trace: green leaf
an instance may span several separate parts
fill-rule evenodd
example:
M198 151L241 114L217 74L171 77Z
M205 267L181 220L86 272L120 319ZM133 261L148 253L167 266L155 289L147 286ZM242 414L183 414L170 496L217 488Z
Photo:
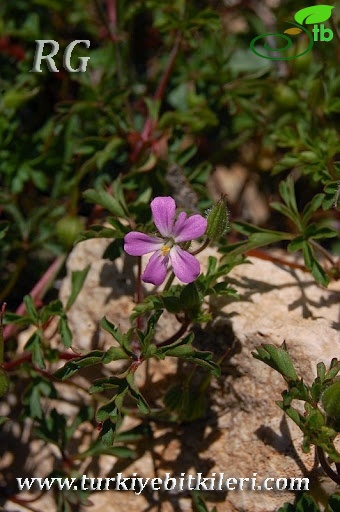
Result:
M65 347L68 348L71 346L72 342L72 333L68 324L66 316L65 317L61 317L58 324L58 331L61 337L62 342Z
M147 414L151 411L148 404L140 392L134 380L134 373L130 371L127 375L126 380L129 386L129 389L131 397L135 399L137 401L137 405L139 409L142 414Z
M333 182L328 182L326 186L324 187L324 191L326 195L326 197L323 203L323 210L327 210L333 207L339 209L340 209L340 182L338 181L331 181Z
M326 373L326 368L324 363L322 362L321 362L317 364L317 375L321 383L323 383L325 379Z
M133 443L138 442L144 440L151 435L150 427L143 422L136 426L118 433L116 439L117 442L126 443Z
M101 206L107 210L112 214L116 216L125 218L126 214L124 210L119 201L106 191L102 189L96 189L98 190L91 189L87 189L83 194L86 200L90 202Z
M123 254L123 250L124 244L123 239L115 239L114 241L110 243L108 247L105 250L103 255L103 259L109 259L110 261L114 261L118 258Z
M151 295L143 299L143 301L135 306L133 312L130 317L131 322L137 318L138 316L143 315L154 310L161 309L165 307L161 297L153 295Z
M335 494L329 497L329 512L338 512L340 509L340 496Z
M256 353L253 352L252 355L257 359L263 362L271 367L277 371L288 381L298 381L299 377L297 373L286 348L285 343L280 347L268 344L262 344L258 347L255 347Z
M120 409L122 405L124 397L128 391L127 387L122 390L120 394L115 395L110 401L101 406L98 410L96 414L96 420L99 422L103 422L110 418L111 423L116 423L120 418Z
M277 402L277 404L302 430L305 422L304 423L304 418L295 408L290 406L288 407L284 406L283 402Z
M71 277L71 293L69 297L66 306L67 311L71 306L72 306L81 290L90 269L90 265L89 265L82 270L78 271L73 271Z
M0 426L1 426L8 421L9 421L9 418L4 416L0 416Z
M241 254L253 249L264 246L284 240L289 240L294 236L289 233L269 230L246 223L237 221L232 223L232 228L244 235L249 237L247 241L233 244L223 249L229 254Z
M320 399L321 394L323 389L323 386L319 379L316 379L313 383L311 387L311 396L313 401L317 403Z
M302 25L303 23L310 24L314 24L323 22L329 19L331 15L331 12L334 6L326 5L315 5L317 6L312 6L304 8L300 10L295 14L294 18L298 23Z
M25 350L32 353L32 362L40 368L44 370L45 366L43 355L42 344L42 336L41 332L38 330L33 333L33 334L29 339L26 344L25 346Z
M60 316L64 315L64 310L62 302L59 300L54 300L42 308L41 307L40 313L40 317L42 325L43 324L52 316Z
M209 275L214 274L217 268L217 258L213 257L214 256L209 256L208 259L207 270L206 274Z
M289 176L286 181L284 181L280 182L279 189L280 194L282 198L287 206L294 214L298 215L298 211L295 194L294 180L292 176Z
M100 455L108 455L120 458L129 458L133 459L137 457L134 451L127 447L119 446L108 446L104 444L100 438L93 442L89 448L83 452L77 455L77 459L83 459L89 457L97 457ZM117 435L116 440L117 440Z
M9 312L5 312L3 323L5 325L11 324L20 325L26 325L30 323L30 318L26 315L24 316Z
M299 235L301 236L298 236L288 244L287 249L290 252L295 252L303 249L303 245L305 244L305 239L303 235Z
M292 211L291 211L289 207L282 203L276 202L272 202L271 201L270 206L273 210L277 211L288 218L296 225L298 225L299 221L299 217L297 213Z
M296 508L296 512L320 512L320 511L316 503L312 497L313 496L311 496L307 494L303 494L301 498L298 501Z
M88 405L84 405L79 407L79 409L71 424L68 424L65 433L67 441L72 441L74 434L81 424L87 422L91 422L94 418L94 410L92 406Z
M104 238L108 239L115 238L119 238L123 236L123 233L114 229L106 227L99 225L92 225L88 230L79 234L76 239L76 242L79 243L79 242L95 238Z
M46 396L50 398L56 398L57 396L56 390L53 384L40 375L33 375L30 380L29 384L25 390L23 395L22 402L25 407L25 411L29 417L34 418L40 419L43 417L43 413L41 403L41 396Z
M121 332L119 328L117 327L112 323L105 317L103 317L100 323L100 326L109 333L110 333L115 340L121 345L123 345L124 341L124 336Z
M107 421L104 421L101 427L101 430L100 435L103 442L105 446L111 446L114 442L116 430L116 424L114 424L109 420L105 420Z
M56 371L54 375L58 379L64 380L68 378L81 369L86 367L91 366L98 364L107 364L113 360L126 359L129 357L126 353L125 350L119 347L111 347L108 351L104 351L94 350L83 356L70 361L66 363L63 367Z
M28 315L31 321L34 325L38 325L39 317L33 300L31 296L30 295L26 295L23 299L24 304Z
M207 369L215 376L220 376L220 367L212 360L213 354L209 352L195 350L191 345L192 340L194 339L194 335L192 333L180 340L178 340L174 343L168 346L160 347L154 355L162 359L166 356L178 357L192 362Z
M324 226L318 226L314 224L310 224L306 230L304 234L306 239L320 239L333 238L338 236L338 232L335 230L331 228Z
M290 503L286 503L282 506L284 507L280 507L277 512L296 512L295 506Z
M194 507L194 512L214 512L218 512L217 511L216 507L214 507L209 511L209 510L203 498L201 497L199 492L195 491L194 490L191 494Z
M130 348L130 344L129 337L127 334L123 334L118 327L117 327L112 323L105 317L103 317L100 323L100 326L110 334L112 335L112 336L119 344L125 350L126 354L133 355L133 353Z
M149 317L146 328L144 333L139 331L136 332L141 334L139 336L142 352L143 356L148 349L148 348L154 337L155 330L159 319L163 312L163 310L159 310Z
M66 438L66 419L65 415L59 413L53 408L47 416L45 413L41 419L40 424L36 429L36 433L38 438L42 439L48 443L56 444L61 450L65 450Z
M167 311L174 314L178 313L182 310L182 306L179 297L172 296L163 294L161 298L163 306Z
M315 195L313 199L307 204L303 210L302 215L302 222L304 226L308 223L313 213L319 209L324 201L325 197L325 194L321 193L316 195Z
M319 263L314 254L314 250L307 241L302 244L302 250L306 267L308 268L316 281L323 286L327 287L329 283L329 279L327 275L324 270Z
M340 360L336 359L338 358L333 358L331 362L330 367L326 374L325 378L328 379L332 379L335 377L336 377L340 370Z

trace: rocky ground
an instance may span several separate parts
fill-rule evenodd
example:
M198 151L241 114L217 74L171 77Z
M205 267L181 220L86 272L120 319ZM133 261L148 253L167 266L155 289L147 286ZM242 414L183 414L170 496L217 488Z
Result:
M196 346L220 354L229 349L231 356L224 361L221 378L212 380L206 392L206 413L204 419L180 424L150 423L153 433L153 442L138 447L140 457L135 460L120 460L102 455L97 463L85 459L78 471L82 474L99 477L115 476L119 470L127 476L135 472L142 477L163 476L167 471L173 475L202 473L209 476L214 472L237 478L257 476L259 482L267 477L310 477L314 491L322 501L323 491L332 491L332 485L316 466L313 453L303 454L300 448L301 434L291 420L285 418L275 403L284 387L284 382L280 375L251 356L254 346L264 343L282 344L284 339L304 381L310 382L315 374L315 364L322 360L327 365L338 353L340 338L340 282L332 283L327 290L317 285L308 273L261 259L249 258L249 263L236 267L226 278L239 293L240 300L212 300L207 306L213 313L213 323L196 330ZM74 347L81 351L109 346L113 340L97 326L103 314L125 331L129 326L128 317L133 307L135 271L133 258L118 259L113 263L101 258L108 241L92 240L77 245L67 261L68 274L61 284L60 296L65 301L69 295L71 270L80 270L90 263L91 268L83 289L69 313L70 324L74 335ZM40 441L31 442L29 451L17 440L23 435L23 443L31 434L29 426L23 434L18 425L11 423L3 431L2 477L12 482L15 476L47 476L57 453ZM123 504L133 512L154 512L191 511L192 505L187 492L153 492L149 490L136 497L133 492L111 491L91 493L92 510L120 512ZM218 512L273 512L286 501L294 502L294 494L290 492L236 491L205 492L210 509L215 505ZM169 358L164 361L153 361L147 369L142 365L138 370L136 376L144 394L151 403L157 404L163 391L173 382L177 382L190 369ZM70 385L58 384L58 388L65 401L54 405L72 415L76 410L73 404L86 399L85 393L70 390ZM172 319L165 317L158 335L160 340L178 330ZM40 510L54 507L52 497L47 494L37 504ZM80 436L79 445L95 434L89 426ZM8 512L24 510L21 506L8 503L3 508ZM214 249L208 249L201 258L204 267L208 254L214 254ZM123 428L130 428L137 420L130 419L123 424Z

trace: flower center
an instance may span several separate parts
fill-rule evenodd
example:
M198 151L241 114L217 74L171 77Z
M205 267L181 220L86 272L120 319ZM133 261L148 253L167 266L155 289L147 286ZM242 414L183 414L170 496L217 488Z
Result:
M170 250L173 246L174 245L174 241L171 237L170 239L168 239L161 249L162 256L165 257Z

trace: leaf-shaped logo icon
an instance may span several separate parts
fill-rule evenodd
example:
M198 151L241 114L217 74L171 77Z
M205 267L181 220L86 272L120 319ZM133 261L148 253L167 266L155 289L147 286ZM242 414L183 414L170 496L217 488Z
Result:
M295 35L303 31L301 29L296 27L295 29L294 27L292 28L287 29L283 32L285 33L293 35Z
M331 12L334 6L326 5L315 5L317 6L312 6L304 8L300 10L296 13L294 17L297 22L302 25L303 23L310 24L320 23L325 21L329 19L331 15Z

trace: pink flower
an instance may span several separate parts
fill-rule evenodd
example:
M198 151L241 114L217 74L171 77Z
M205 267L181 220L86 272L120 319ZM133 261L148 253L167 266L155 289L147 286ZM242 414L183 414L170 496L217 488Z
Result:
M207 220L198 214L188 217L185 212L181 212L175 222L175 215L176 205L173 197L156 197L151 203L151 208L154 222L161 236L150 236L141 232L135 231L129 233L125 236L124 243L124 249L129 255L140 256L153 252L142 276L142 281L156 285L160 285L164 280L166 276L169 260L177 278L184 283L189 283L195 280L198 276L200 272L200 265L197 259L191 254L181 248L178 244L185 242L190 241L203 235L207 226Z

